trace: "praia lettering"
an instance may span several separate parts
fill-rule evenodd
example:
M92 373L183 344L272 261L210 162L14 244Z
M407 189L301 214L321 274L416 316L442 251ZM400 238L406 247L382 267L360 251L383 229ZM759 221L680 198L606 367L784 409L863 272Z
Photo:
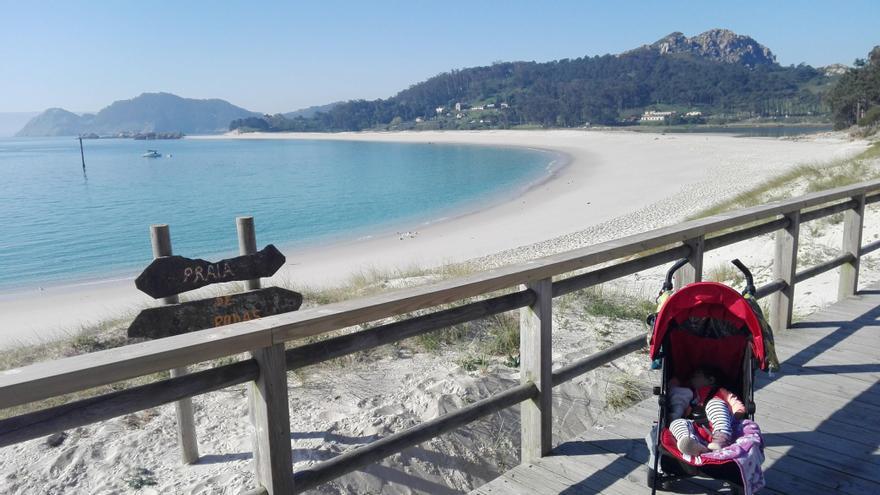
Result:
M206 270L202 266L186 267L183 271L183 283L191 282L192 283L203 281L209 282L222 280L234 277L235 275L229 264L224 262L221 267L220 263L212 264L208 264Z

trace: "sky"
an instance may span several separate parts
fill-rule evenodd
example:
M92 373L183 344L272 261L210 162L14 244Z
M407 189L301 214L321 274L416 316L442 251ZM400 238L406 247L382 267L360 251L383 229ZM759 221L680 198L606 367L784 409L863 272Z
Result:
M58 106L75 112L96 111L116 100L132 98L143 92L165 91L192 98L221 98L253 111L275 113L342 100L384 98L438 73L500 61L525 60L542 61L617 53L649 43L677 30L691 37L711 28L725 28L750 36L771 49L782 65L805 63L816 66L838 63L851 64L880 42L880 0L838 1L595 1L463 1L453 0L269 2L257 1L117 1L57 2L0 0L0 112L30 112Z

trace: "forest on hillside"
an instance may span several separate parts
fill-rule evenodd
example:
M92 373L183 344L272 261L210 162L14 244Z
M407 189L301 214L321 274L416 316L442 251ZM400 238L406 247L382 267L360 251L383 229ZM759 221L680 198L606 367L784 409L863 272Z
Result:
M508 62L447 72L412 86L387 99L348 101L308 118L286 118L281 115L254 117L232 121L230 129L270 131L354 131L387 126L392 123L417 122L443 128L462 118L455 105L479 109L480 123L501 128L524 125L571 127L589 124L614 125L632 122L646 109L671 109L700 112L735 119L755 117L812 116L827 114L829 110L822 97L834 80L821 71L807 65L785 67L774 64L753 67L709 60L687 54L664 54L645 48L621 54L558 60L550 62Z

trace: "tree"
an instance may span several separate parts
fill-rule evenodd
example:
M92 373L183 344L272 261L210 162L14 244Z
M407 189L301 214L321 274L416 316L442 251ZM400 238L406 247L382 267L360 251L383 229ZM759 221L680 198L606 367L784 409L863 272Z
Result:
M863 59L858 59L861 63L843 75L838 83L829 94L829 102L831 106L835 128L839 129L848 127L857 123L873 108L880 106L880 46L876 46L870 52L867 61ZM865 124L873 119L864 119Z

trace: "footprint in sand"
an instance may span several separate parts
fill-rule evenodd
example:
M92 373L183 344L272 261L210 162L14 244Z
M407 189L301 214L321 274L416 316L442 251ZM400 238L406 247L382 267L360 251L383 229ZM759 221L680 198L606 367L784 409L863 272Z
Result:
M399 404L390 404L385 406L378 408L374 410L374 416L389 416L402 414L406 410L403 406Z

